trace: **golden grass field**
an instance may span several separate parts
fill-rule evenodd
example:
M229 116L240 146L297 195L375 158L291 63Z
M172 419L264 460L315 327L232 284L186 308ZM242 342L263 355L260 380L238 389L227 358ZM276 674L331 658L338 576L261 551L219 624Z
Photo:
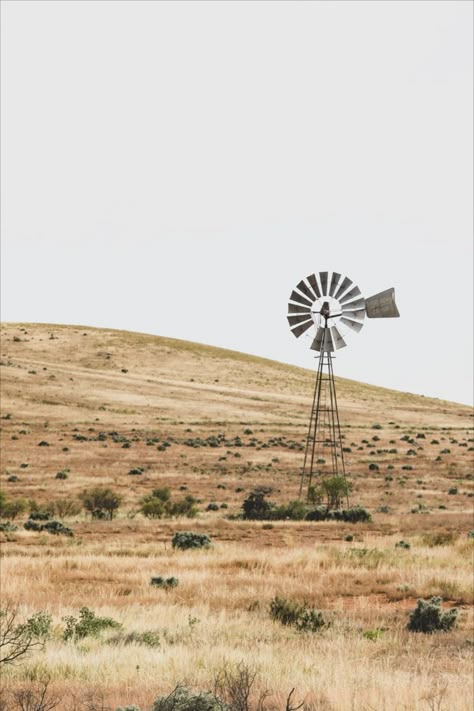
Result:
M1 485L8 497L23 497L44 505L56 499L77 499L82 490L95 485L109 486L123 496L123 505L114 521L96 521L82 513L64 520L74 531L73 539L23 530L26 514L15 520L18 531L2 534L2 602L18 603L24 619L42 609L53 615L54 633L43 649L4 669L2 684L7 692L50 677L50 692L62 700L56 709L74 709L72 700L87 691L102 697L104 711L133 703L145 711L157 696L170 692L179 681L199 690L212 689L215 674L226 664L235 667L243 660L257 672L255 689L268 690L267 709L284 709L291 688L308 711L472 710L473 700L473 541L467 537L473 527L473 411L466 406L338 379L338 398L353 490L351 502L369 508L374 522L362 524L275 521L272 525L226 518L239 512L242 502L255 486L269 486L275 503L296 499L315 372L231 351L148 335L86 327L5 323L1 339L2 429ZM175 497L191 494L200 500L198 518L148 520L137 512L140 498L158 486L169 486ZM451 632L428 635L406 631L407 618L418 597L442 596L444 607L458 607L458 625ZM317 633L301 633L271 620L268 603L277 595L307 603L322 611L330 626ZM122 623L124 634L111 633L74 643L62 641L63 616L76 615L83 604ZM213 543L209 550L180 552L171 548L172 533L183 529L208 533ZM184 441L222 433L229 440L240 436L243 446L192 447ZM150 585L151 576L177 576L180 585L166 592ZM133 640L132 633L157 631L161 646L152 648ZM402 539L410 543L409 550L394 547ZM54 478L63 469L69 469L67 480ZM219 504L218 511L205 511L210 502ZM144 470L140 476L128 475L137 466ZM363 633L382 630L373 640ZM410 513L420 503L425 513Z

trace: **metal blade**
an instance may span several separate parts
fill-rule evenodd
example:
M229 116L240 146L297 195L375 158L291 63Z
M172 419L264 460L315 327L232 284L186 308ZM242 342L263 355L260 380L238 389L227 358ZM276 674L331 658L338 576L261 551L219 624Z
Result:
M321 348L324 334L327 329L322 328L324 327L319 327L317 331L316 336L313 341L310 347L312 350L321 351Z
M329 291L329 296L333 297L336 287L341 275L335 272L334 272L331 279Z
M339 298L349 287L353 282L352 281L352 280L347 277L345 277L339 287L334 297L337 301Z
M358 310L343 310L343 315L347 318L354 319L358 320L357 319L362 321L365 317L365 309L360 309Z
M304 332L314 324L313 320L312 319L308 321L291 329L293 334L297 337L301 336ZM288 319L291 317L287 317Z
M312 312L311 311L310 307L297 305L290 302L288 305L288 309L289 313L307 313L308 315Z
M338 349L345 347L347 345L343 338L336 327L331 327L330 331L332 336L335 348Z
M319 274L321 286L322 293L323 295L327 295L328 272L320 272Z
M391 288L370 297L366 301L366 310L368 318L382 318L399 317L400 315L395 302L395 295L394 288Z
M287 319L290 325L290 327L292 327L296 325L307 321L310 319L312 320L310 315L308 314L299 314L301 315L287 316Z
M317 282L315 274L313 274L309 276L308 275L307 280L311 286L316 296L316 298L320 298L321 297L321 293Z
M313 302L305 298L300 294L297 292L293 290L291 293L290 298L291 301L294 301L311 307Z
M348 310L352 310L363 309L365 306L365 302L364 298L361 298L342 306L342 311L343 313Z
M327 328L324 330L326 331L325 335L324 344L324 352L331 352L335 350L334 347L331 331L333 329Z
M342 323L358 333L362 329L363 325L363 323L344 317L341 318L341 323Z
M360 288L356 286L353 288L339 300L341 304L347 303L349 301L353 298L361 294Z
M297 284L296 288L308 297L311 301L315 302L315 298L314 295L305 282L302 280Z

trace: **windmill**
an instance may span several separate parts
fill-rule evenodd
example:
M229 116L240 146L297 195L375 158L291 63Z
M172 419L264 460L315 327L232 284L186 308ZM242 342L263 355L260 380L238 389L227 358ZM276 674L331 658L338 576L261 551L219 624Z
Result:
M306 442L299 494L301 499L303 491L309 496L313 483L318 477L346 476L342 440L333 369L333 352L346 346L345 336L352 331L359 333L363 327L365 315L369 318L384 318L399 317L393 288L384 291L364 299L359 288L351 279L336 272L320 272L302 279L291 293L288 308L288 320L292 333L297 337L311 335L310 349L319 352L318 367Z

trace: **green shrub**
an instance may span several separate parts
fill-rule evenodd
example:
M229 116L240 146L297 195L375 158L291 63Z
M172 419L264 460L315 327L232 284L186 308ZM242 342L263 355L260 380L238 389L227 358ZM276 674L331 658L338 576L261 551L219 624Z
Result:
M355 506L350 508L339 511L334 511L334 516L335 520L340 520L351 523L366 522L371 522L372 520L371 514L364 508L361 506Z
M5 519L14 520L18 516L24 513L28 507L27 501L22 498L11 499L7 499L4 493L2 491L2 495L0 498L0 517Z
M210 502L206 508L207 511L217 511L219 510L219 506L217 503L213 502Z
M69 537L73 537L73 530L65 525L58 521L53 520L46 523L42 525L42 529L53 535L65 535Z
M372 471L376 471L379 470L379 465L375 463L371 462L373 463L370 463L368 468Z
M141 632L133 631L126 634L120 633L111 637L106 642L111 645L122 645L137 644L156 649L161 646L160 636L159 632L151 630Z
M90 513L93 518L106 518L112 520L121 504L123 498L114 492L110 488L102 487L94 487L93 489L84 491L80 496L84 507Z
M385 630L386 629L380 628L376 628L374 629L370 629L363 632L363 638L366 639L373 641L377 641L383 634Z
M141 711L139 707L135 705L130 705L132 706L121 707L117 707L116 711Z
M31 520L38 521L45 521L49 519L50 518L50 514L46 511L42 510L35 510L30 513L29 517Z
M9 521L5 522L1 522L0 525L0 532L6 533L10 533L14 532L18 530L18 526L14 524L13 524Z
M79 619L72 616L67 616L63 618L66 623L66 627L63 634L64 641L82 639L89 636L94 637L100 636L101 632L107 629L119 629L123 626L112 618L106 617L100 617L96 616L95 612L86 607L82 607L79 612Z
M266 520L270 519L273 506L270 502L265 499L265 493L260 491L255 491L250 493L248 497L244 501L242 506L243 514L243 518L246 520Z
M408 549L412 548L411 547L410 543L403 541L405 540L401 540L395 544L395 548Z
M51 636L52 618L48 612L44 611L39 611L27 619L26 626L32 637L45 640Z
M417 606L410 614L407 629L414 632L431 633L438 631L446 632L453 628L457 619L458 612L454 607L443 613L441 606L442 598L433 595L428 602L420 598L417 602Z
M62 470L62 471L57 472L56 476L55 474L55 479L61 480L65 480L68 479L68 473L66 470Z
M458 488L456 487L450 487L448 491L448 495L454 495L458 494Z
M232 711L230 707L224 702L209 692L202 692L195 694L182 685L178 685L169 695L160 697L155 700L152 711Z
M151 578L150 584L154 586L159 587L165 589L170 589L176 587L179 583L179 579L175 577L164 578L160 576L156 576Z
M7 477L7 481L13 483L19 481L19 477L17 475L13 474L12 474Z
M274 621L277 621L286 626L294 626L298 631L307 632L315 632L326 625L321 612L309 607L306 602L300 603L276 596L270 603L270 615Z
M172 547L180 550L184 550L196 548L208 548L211 544L211 538L205 534L190 532L177 532L172 539Z
M42 530L42 524L37 522L30 519L29 519L24 523L24 527L26 531L27 530L39 532Z
M282 505L273 510L270 517L275 520L303 520L307 513L307 506L300 500L293 500L286 505Z

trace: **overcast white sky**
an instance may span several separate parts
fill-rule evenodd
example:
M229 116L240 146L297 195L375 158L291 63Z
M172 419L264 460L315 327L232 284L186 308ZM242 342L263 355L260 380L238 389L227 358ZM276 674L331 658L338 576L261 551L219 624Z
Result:
M472 249L472 83L472 3L466 0L393 2L284 2L24 1L4 0L2 7L2 320L52 322L122 328L218 345L308 367L316 366L307 340L293 338L286 321L288 293L303 276L326 269L349 275L367 296L394 285L402 318L370 321L336 357L335 374L392 388L464 402L472 401L473 262Z

